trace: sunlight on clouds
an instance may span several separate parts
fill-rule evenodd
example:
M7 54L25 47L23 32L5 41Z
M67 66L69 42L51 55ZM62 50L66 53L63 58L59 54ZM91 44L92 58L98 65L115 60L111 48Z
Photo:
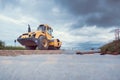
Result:
M110 28L106 29L102 28L99 28L95 26L90 26L92 27L86 27L78 28L77 30L73 30L71 33L72 35L72 32L74 36L80 36L84 39L86 39L83 41L87 40L85 41L90 41L101 42L105 42L111 40L115 39L114 38L114 33L110 33L113 29L114 31L114 28ZM75 32L75 33L74 34L74 32Z
M14 19L14 18L3 15L0 14L0 20L6 22L11 22L15 24L20 24L18 25L23 24L27 24L31 22L38 22L34 19L29 17L22 16L22 17L18 19Z
M5 16L0 14L0 19L1 21L10 22L17 24L19 24L18 20L16 20L10 17Z
M73 43L74 41L74 44L81 43L89 42L96 43L104 43L109 41L109 42L113 40L114 38L114 33L110 33L114 28L105 29L103 28L99 28L95 26L90 26L92 27L83 27L76 30L71 30L69 33L69 30L65 29L64 28L62 32L61 30L59 31L54 31L55 35L56 36L60 38L63 43L63 45L64 47L66 42L69 43Z
M60 8L55 7L53 8L52 9L53 15L58 16L62 15L61 14L60 10L58 9Z
M53 12L58 13L61 11L56 7L55 6L52 10Z

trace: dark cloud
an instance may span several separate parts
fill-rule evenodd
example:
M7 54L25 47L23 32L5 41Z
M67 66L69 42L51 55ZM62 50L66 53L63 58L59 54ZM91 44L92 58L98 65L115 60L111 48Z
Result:
M12 5L14 9L16 5L17 7L19 4L19 0L0 0L0 5L1 9L4 9L8 7L9 8L8 6L11 6L12 8Z
M54 19L54 21L56 20L56 16L53 14L52 10L54 7L54 0L48 1L50 0L0 0L0 12L5 14L6 15L14 17L15 14L15 17L17 13L18 14L17 17L20 16L21 18L21 14L23 16L29 16L31 19L31 17L37 19L35 20L40 20L46 22L48 20ZM41 18L43 19L45 20L41 20Z
M87 26L91 26L96 25L98 27L107 27L120 26L120 0L55 0L58 5L59 3L60 8L68 12L68 14L71 14L75 16L76 18L76 23L74 24L77 29L78 26L78 28L86 25Z

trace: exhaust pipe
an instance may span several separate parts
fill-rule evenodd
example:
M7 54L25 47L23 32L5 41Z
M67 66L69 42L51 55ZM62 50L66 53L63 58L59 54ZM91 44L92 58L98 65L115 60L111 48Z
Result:
M29 23L28 26L28 32L31 32L31 29Z

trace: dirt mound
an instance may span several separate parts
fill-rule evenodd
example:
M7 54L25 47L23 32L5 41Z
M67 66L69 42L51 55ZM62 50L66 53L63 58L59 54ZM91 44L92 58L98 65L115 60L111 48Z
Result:
M120 54L120 40L114 40L114 41L104 45L99 49L101 49L101 53L104 54L114 54L115 55Z

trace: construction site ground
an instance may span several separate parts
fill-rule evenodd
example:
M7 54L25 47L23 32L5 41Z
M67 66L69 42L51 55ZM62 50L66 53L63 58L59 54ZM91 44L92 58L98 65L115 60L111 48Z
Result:
M61 50L55 51L49 50L51 51L46 51L42 50L43 51L39 52L40 50L34 50L36 51L31 50L27 51L28 50L24 50L22 53L21 50L13 51L6 50L2 51L1 49L0 54L1 54L0 59L0 80L120 80L120 55L99 55L98 53L92 54L79 55L75 54L75 51L65 51ZM2 52L8 52L8 54L6 55ZM17 55L8 55L13 53L15 54L16 53ZM17 54L16 52L20 53L19 54L19 55ZM32 54L33 53L35 54Z
M89 54L100 53L100 51L90 50L92 51L87 51L73 50L0 50L0 56L12 56L25 55L34 55L38 54L36 55L43 54L71 54L69 53L74 54Z

